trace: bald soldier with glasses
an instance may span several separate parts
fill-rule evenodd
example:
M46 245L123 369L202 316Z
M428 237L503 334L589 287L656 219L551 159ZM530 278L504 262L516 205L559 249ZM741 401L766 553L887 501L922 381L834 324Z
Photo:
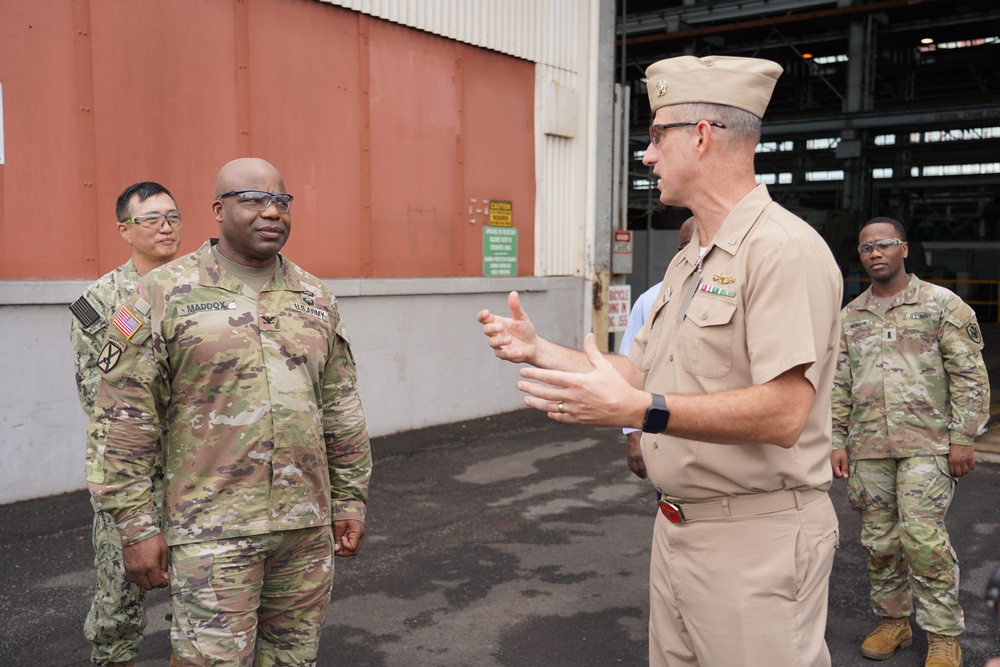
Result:
M279 253L290 235L292 198L275 166L254 157L228 162L219 172L212 209L221 233L191 254L144 278L117 314L105 342L119 352L105 367L90 427L90 449L104 453L88 471L89 488L100 508L114 516L124 547L125 567L130 580L145 589L170 586L172 614L171 639L178 665L315 665L321 626L328 612L335 556L351 557L361 548L371 464L370 446L349 339L335 299L322 282ZM162 525L157 522L149 482L161 448L165 478ZM162 446L154 435L164 431Z

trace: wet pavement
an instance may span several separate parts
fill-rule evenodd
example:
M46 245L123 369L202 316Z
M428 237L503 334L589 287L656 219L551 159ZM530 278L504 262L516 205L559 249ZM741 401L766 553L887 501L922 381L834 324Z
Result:
M331 613L324 628L319 665L376 666L575 667L646 664L648 556L655 497L650 486L627 471L623 436L616 430L566 426L549 421L540 412L519 412L376 439L367 537L361 555L351 560L338 559ZM81 633L94 579L90 533L91 510L85 492L3 506L0 519L0 666L88 666L89 648ZM1000 635L981 598L988 577L1000 564L1000 457L982 450L976 471L960 483L947 523L962 564L961 598L969 626L962 640L966 667L980 667L989 656L1000 655ZM922 632L916 635L914 645L881 664L861 658L857 647L875 622L867 603L868 586L857 516L847 505L842 481L836 482L832 494L841 522L841 541L832 576L827 638L835 665L921 666L927 646ZM137 666L166 665L169 649L165 592L156 590L148 600L150 623ZM1000 432L991 432L983 443L1000 443Z

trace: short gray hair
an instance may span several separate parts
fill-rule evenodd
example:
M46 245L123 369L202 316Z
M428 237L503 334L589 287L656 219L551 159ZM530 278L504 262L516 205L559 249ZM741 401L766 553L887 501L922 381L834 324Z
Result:
M722 122L726 127L726 132L735 140L743 140L751 142L755 145L760 141L761 131L761 119L749 112L732 106L703 103L691 103L674 105L675 113L687 120L714 120Z

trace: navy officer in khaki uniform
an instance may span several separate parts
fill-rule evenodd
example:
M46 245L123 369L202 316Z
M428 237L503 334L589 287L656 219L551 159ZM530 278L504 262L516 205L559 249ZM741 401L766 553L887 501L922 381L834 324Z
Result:
M837 354L842 279L826 242L806 223L770 199L766 187L755 183L753 160L763 115L781 68L771 61L751 58L685 56L656 62L646 71L653 122L644 160L659 180L660 202L689 208L699 223L692 242L670 262L658 297L627 358L598 352L592 333L586 337L583 352L561 347L537 335L515 292L508 297L511 318L482 311L477 315L496 357L531 365L520 370L526 403L560 422L643 428L642 451L649 478L663 497L654 526L650 574L650 665L715 667L792 665L829 666L830 656L824 639L829 580L839 529L830 497L831 394Z

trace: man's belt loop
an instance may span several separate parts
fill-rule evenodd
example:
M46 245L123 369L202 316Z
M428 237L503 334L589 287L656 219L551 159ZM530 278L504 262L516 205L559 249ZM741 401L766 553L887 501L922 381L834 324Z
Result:
M793 489L795 497L796 503L796 508L801 510L804 504L802 497L802 493L797 489Z

